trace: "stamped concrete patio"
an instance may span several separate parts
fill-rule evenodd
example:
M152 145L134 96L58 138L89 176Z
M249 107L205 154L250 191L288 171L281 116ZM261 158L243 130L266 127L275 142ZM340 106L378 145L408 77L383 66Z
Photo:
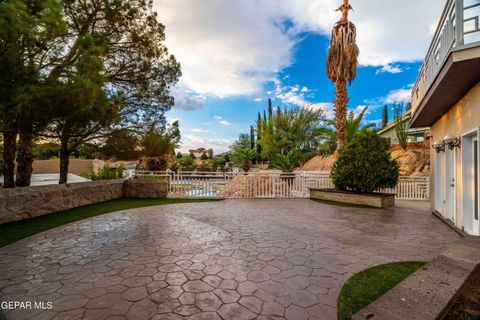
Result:
M230 200L219 202L173 205L130 210L106 215L60 227L18 242L0 249L0 301L33 301L54 302L51 310L16 310L3 314L8 319L267 319L336 319L336 301L342 284L354 273L376 264L405 260L430 260L450 243L466 241L430 214L409 209L357 209L327 206L308 200Z

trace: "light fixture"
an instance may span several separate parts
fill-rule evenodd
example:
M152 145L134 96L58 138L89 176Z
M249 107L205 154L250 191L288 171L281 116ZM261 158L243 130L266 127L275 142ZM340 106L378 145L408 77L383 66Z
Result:
M457 137L449 135L445 136L443 141L445 145L449 147L450 150L452 150L457 147L460 147L460 141Z
M442 141L438 141L434 142L432 146L438 154L439 153L445 151L445 143Z

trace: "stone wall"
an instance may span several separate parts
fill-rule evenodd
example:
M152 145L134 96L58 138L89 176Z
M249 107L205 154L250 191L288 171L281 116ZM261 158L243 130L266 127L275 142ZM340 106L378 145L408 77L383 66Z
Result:
M167 180L160 180L138 179L130 179L124 182L124 196L128 198L156 199L166 198L168 194L168 184Z
M167 195L167 181L153 181L141 180L133 183L128 180L107 180L101 181L88 182L59 185L38 186L12 189L0 189L0 224L27 219L48 214L62 211L82 206L106 201L121 198L125 196L133 198L165 198Z

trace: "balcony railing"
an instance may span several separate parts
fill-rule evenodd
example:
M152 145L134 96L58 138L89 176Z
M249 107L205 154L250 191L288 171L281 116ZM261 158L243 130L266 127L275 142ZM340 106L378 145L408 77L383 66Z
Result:
M412 107L413 113L420 104L430 88L444 64L452 50L470 45L478 42L480 45L480 25L479 21L480 11L480 0L448 0L431 44L421 69L412 93Z

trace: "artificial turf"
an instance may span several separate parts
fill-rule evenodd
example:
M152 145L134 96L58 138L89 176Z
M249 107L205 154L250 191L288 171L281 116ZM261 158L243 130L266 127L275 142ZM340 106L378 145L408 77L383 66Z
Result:
M338 300L338 320L350 320L354 314L366 307L371 303L382 296L410 275L425 265L425 262L411 262L400 262L381 265L370 268L354 275L347 280L340 293Z
M123 198L105 202L84 206L60 212L11 223L0 225L0 247L44 231L69 223L108 213L129 209L161 205L174 204L213 201L202 199L133 199Z

